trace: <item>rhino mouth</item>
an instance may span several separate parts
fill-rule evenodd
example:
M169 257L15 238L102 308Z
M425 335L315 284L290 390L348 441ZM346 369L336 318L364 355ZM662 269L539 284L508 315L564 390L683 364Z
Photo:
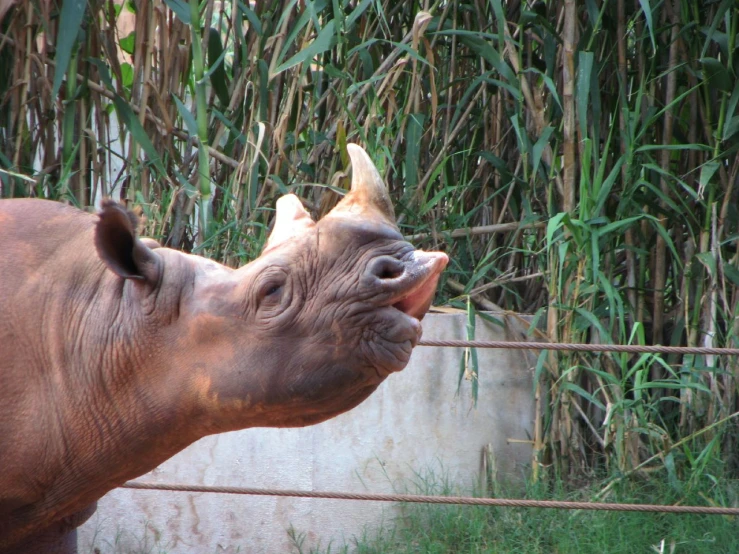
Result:
M421 338L421 320L431 305L439 278L448 262L447 256L439 252L411 251L401 258L392 256L380 256L371 263L368 269L368 276L375 286L375 296L372 323L368 326L362 345L366 359L373 368L380 380L395 372L401 371L408 364L413 349Z
M413 260L409 262L404 273L400 278L405 281L405 287L390 300L389 305L405 314L418 320L422 319L432 302L440 276L448 262L448 258L444 253L415 251L413 255Z

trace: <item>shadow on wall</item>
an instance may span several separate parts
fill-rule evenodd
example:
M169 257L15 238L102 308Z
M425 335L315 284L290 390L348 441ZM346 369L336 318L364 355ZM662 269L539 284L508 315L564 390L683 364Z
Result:
M478 349L478 398L476 406L472 397L472 375L460 363L464 349L417 347L406 370L389 377L371 397L354 410L319 425L298 429L251 429L204 438L140 479L151 482L376 493L419 492L427 468L466 491L485 486L485 473L507 481L523 478L531 461L534 407L532 379L537 356L527 351ZM93 546L105 553L166 551L171 554L234 553L285 553L295 549L287 531L291 526L300 537L305 550L321 545L341 545L392 520L400 514L398 506L374 502L181 493L116 489L100 500L97 513L80 530L80 552L93 552ZM466 314L429 314L423 321L425 340L466 339ZM475 337L479 340L525 340L525 319L514 316L496 316L504 326L477 319Z

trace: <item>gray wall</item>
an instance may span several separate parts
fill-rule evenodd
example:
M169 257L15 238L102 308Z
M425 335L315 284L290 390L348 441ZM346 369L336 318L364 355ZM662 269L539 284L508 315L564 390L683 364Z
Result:
M417 347L406 370L390 377L368 400L350 412L322 424L300 429L254 429L206 437L140 479L152 482L381 493L401 491L421 473L443 474L464 487L473 487L482 470L483 448L491 444L499 476L522 477L530 462L531 444L508 441L532 438L534 406L531 381L536 357L523 351L478 350L480 372L478 405L473 407L469 380L457 388L462 349ZM390 524L397 509L394 505L372 502L180 493L116 489L101 499L97 513L80 529L80 552L91 552L94 545L102 554L147 551L154 545L170 554L241 553L290 553L291 543L286 531L292 525L297 532L306 534L304 546L333 544L333 548L383 524ZM465 315L430 314L423 321L424 339L465 338ZM484 340L524 340L519 323L509 316L505 329L478 319L476 338Z

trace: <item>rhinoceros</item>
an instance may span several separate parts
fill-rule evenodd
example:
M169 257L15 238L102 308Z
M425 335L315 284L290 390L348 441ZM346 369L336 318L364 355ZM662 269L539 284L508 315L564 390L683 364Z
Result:
M52 201L25 199L0 201L0 552L76 552L76 528L95 511L96 501L109 490L148 471L204 435L252 427L293 427L318 423L353 408L369 396L388 375L404 368L421 334L420 320L430 306L440 274L449 260L444 253L416 251L399 233L386 187L368 155L357 145L347 146L353 168L351 190L331 212L315 223L295 195L284 196L277 202L274 228L259 259L235 270L205 258L158 246L154 240L136 237L136 218L117 203L106 201L97 216Z

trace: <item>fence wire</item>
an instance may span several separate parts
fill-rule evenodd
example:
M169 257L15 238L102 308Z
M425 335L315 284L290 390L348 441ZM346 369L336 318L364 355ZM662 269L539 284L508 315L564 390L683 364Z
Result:
M491 348L526 350L545 350L591 352L651 353L656 354L671 354L726 355L739 356L739 348L690 347L678 346L646 345L587 344L508 341L458 340L421 340L418 345L429 347Z
M739 515L739 508L729 507L714 507L671 505L584 502L564 501L544 501L540 500L443 496L398 494L381 494L317 491L268 489L222 486L188 485L176 484L153 483L130 481L120 487L129 489L177 492L206 493L290 497L324 499L417 503L471 505L523 508L546 508L553 509L675 513L682 514Z
M218 486L171 484L130 481L123 484L121 488L139 490L267 496L367 501L441 504L472 505L523 508L546 508L553 509L674 513L680 514L739 515L739 507L718 507L590 502L532 500L524 499L488 498L449 496L336 492L330 491L315 491ZM739 348L688 347L653 345L624 345L499 341L465 340L421 340L418 346L435 347L485 348L528 350L546 350L567 351L710 355L739 355Z

